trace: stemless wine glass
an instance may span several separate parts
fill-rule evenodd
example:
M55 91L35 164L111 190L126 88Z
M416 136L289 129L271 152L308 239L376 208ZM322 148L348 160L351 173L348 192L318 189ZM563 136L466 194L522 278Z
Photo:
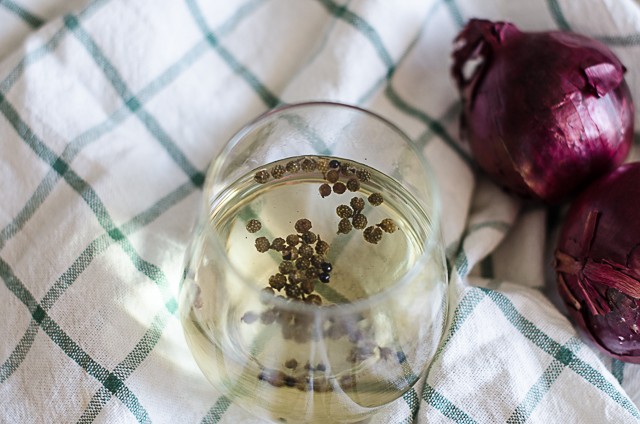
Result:
M356 422L367 418L414 386L432 361L447 319L448 285L439 225L439 207L434 179L419 151L400 130L380 116L356 107L332 103L316 102L285 106L266 113L238 132L214 161L207 175L202 211L187 256L180 296L180 313L187 341L200 368L213 385L233 402L260 417L281 422Z

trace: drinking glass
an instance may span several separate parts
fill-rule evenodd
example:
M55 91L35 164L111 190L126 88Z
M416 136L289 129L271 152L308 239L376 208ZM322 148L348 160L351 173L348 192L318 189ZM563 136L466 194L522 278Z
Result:
M186 339L196 362L214 387L236 404L257 416L278 422L353 422L367 419L416 385L434 357L447 320L448 284L439 224L439 203L434 179L425 160L408 137L388 121L369 111L337 103L317 102L283 106L258 117L234 135L208 169L200 217L187 253L180 293L180 313Z

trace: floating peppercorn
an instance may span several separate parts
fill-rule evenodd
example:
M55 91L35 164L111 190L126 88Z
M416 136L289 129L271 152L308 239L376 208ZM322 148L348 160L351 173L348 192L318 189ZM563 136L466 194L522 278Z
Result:
M319 159L317 160L316 161L316 166L317 170L324 173L325 172L329 169L329 161L326 159Z
M337 182L339 179L339 174L337 170L331 169L325 175L325 180L332 184Z
M286 282L286 277L282 274L278 273L274 275L272 275L269 279L269 284L273 289L277 290L281 290L284 286Z
M260 301L264 303L268 302L267 301L275 296L275 291L270 287L266 287L261 290L260 295Z
M251 219L246 223L246 228L249 233L254 233L258 231L262 228L262 226L261 222L256 219Z
M326 371L326 367L325 364L319 362L315 368L315 369L322 372Z
M305 272L299 269L289 274L289 280L291 283L296 284L300 283L306 279L306 277Z
M320 273L318 277L319 280L324 283L329 283L330 279L330 274L328 273L322 272L324 273Z
M274 179L278 179L282 178L285 174L286 173L286 169L284 166L280 165L275 165L271 170L271 175L272 175Z
M261 253L267 252L270 248L270 244L267 238L265 237L260 237L255 240L255 246L257 251Z
M358 213L354 215L352 219L352 223L353 227L359 230L366 228L368 222L367 217L362 214Z
M319 273L317 269L313 267L310 267L305 270L305 276L308 280L312 280L317 278ZM312 282L310 281L309 281L310 283Z
M314 232L310 231L306 231L301 234L302 241L307 244L311 244L315 243L317 239L317 235Z
M370 226L365 229L363 235L365 240L370 243L375 244L377 244L382 238L383 233L381 229L377 227Z
M299 247L298 251L299 255L306 258L311 258L311 257L314 253L314 248L307 244L303 244ZM317 242L320 243L324 243L326 242L320 241ZM316 244L316 250L317 248L318 244L317 246Z
M303 293L301 288L300 287L296 285L291 284L286 286L285 287L285 292L288 297L292 299L297 299L301 297Z
M350 202L350 204L355 213L362 211L364 209L365 205L364 199L357 197L353 197Z
M323 262L320 267L324 272L329 273L332 271L332 264L328 262Z
M300 239L298 235L296 234L289 234L286 239L287 244L291 247L292 246L296 246L300 241Z
M286 246L286 243L284 239L280 237L279 237L277 238L276 238L272 241L271 246L272 249L277 251L282 252Z
M368 198L369 203L374 206L378 206L382 204L383 202L383 196L379 193L372 193Z
M341 174L346 177L350 177L355 175L356 171L356 169L349 163L342 163L340 169Z
M251 324L257 320L258 319L258 315L254 312L250 311L248 311L241 317L241 321L247 324Z
M388 233L392 233L396 231L397 227L395 223L392 219L388 218L384 218L379 224L376 225L379 227L384 231Z
M286 247L282 252L282 259L292 261L297 259L299 255L298 256L298 251L296 247Z
M273 370L264 370L258 375L258 379L266 382L275 387L281 387L284 385L286 374L281 371Z
M346 186L349 191L355 192L359 190L360 189L360 185L359 181L355 178L350 178L347 182Z
M280 273L285 275L289 274L295 270L295 266L293 262L288 260L283 260L279 265L279 269Z
M369 171L368 171L364 169L358 169L356 172L356 177L362 182L366 182L370 181L370 176L371 178Z
M312 228L312 224L311 221L305 218L303 218L298 220L295 224L295 228L298 233L303 233L308 231Z
M322 198L324 198L330 195L332 191L330 186L326 182L319 187L319 192Z
M334 159L329 162L329 167L335 169L340 167L340 163L339 161Z
M349 218L353 215L353 211L349 206L342 204L336 208L336 214L341 218Z
M311 262L313 266L319 269L321 269L321 264L325 262L326 262L326 260L324 256L318 254L314 254L311 259Z
M292 160L287 163L285 167L286 171L290 173L296 173L300 171L300 165L298 161L294 160Z
M269 309L264 311L263 311L260 316L260 320L262 324L267 325L268 325L274 322L276 318L276 313L273 309Z
M316 168L316 162L310 158L306 158L302 160L301 165L301 169L305 172L311 172L315 170Z
M295 358L291 358L285 362L285 367L289 369L296 369L298 364L297 360Z
M353 227L351 222L350 222L348 218L344 218L339 221L338 226L337 234L347 234L351 231Z
M340 182L336 182L333 186L333 192L337 194L342 194L346 191L346 187L344 183Z
M309 280L305 280L301 282L300 286L303 292L308 295L312 293L315 287L313 281ZM307 269L315 271L315 269L311 268ZM307 276L308 278L308 276L305 272L305 276Z
M295 265L298 270L305 270L311 266L310 259L308 258L301 258L303 257L299 258L295 261Z
M316 253L320 254L321 255L325 255L329 249L330 245L326 242L322 240L319 239L316 244L315 249Z
M269 180L270 176L268 172L269 171L262 169L264 170L257 171L255 175L254 174L254 179L257 183L262 184L266 183Z
M322 300L319 295L313 294L308 295L305 300L308 304L309 303L317 305L321 305L322 304Z

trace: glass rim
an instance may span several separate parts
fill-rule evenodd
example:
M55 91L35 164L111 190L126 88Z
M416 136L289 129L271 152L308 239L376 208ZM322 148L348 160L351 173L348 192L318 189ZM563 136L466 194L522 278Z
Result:
M281 114L287 111L313 107L324 107L344 109L363 114L380 122L389 128L401 138L417 158L427 178L425 182L431 195L432 209L431 214L432 220L430 233L423 245L423 251L407 272L383 289L371 295L345 303L339 303L327 305L317 305L281 298L276 295L270 295L264 303L276 306L282 310L301 313L316 313L336 315L352 314L365 309L371 304L380 303L392 296L397 291L408 284L425 265L434 252L437 241L441 236L441 201L439 189L431 166L415 144L398 126L375 112L351 104L329 101L308 101L278 106L260 114L251 120L230 137L221 151L213 161L206 175L207 182L204 187L205 204L208 221L214 200L219 196L219 192L207 197L212 187L221 182L220 171L225 164L227 156L244 137L268 118ZM207 233L211 232L215 234L213 238L217 249L224 253L224 266L231 270L249 289L260 296L263 289L256 286L254 280L241 273L233 263L228 258L218 231L206 225L203 230ZM415 198L421 208L425 205L424 201ZM448 284L448 277L445 269L444 276L444 284Z

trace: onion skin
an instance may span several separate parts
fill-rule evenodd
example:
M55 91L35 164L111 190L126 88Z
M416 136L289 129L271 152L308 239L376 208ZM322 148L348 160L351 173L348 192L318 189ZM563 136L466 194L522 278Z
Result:
M571 206L565 219L555 254L555 265L559 291L567 306L571 317L580 329L606 354L626 362L640 363L640 161L621 166L606 176L595 182L580 195Z
M625 68L611 51L602 43L578 34L558 31L529 33L522 32L509 23L474 19L470 21L457 37L452 72L463 101L461 124L462 137L468 140L476 163L498 184L523 197L536 199L551 204L562 202L592 181L622 163L629 151L633 137L634 108L629 89L623 78ZM465 72L475 61L481 61L469 77Z

